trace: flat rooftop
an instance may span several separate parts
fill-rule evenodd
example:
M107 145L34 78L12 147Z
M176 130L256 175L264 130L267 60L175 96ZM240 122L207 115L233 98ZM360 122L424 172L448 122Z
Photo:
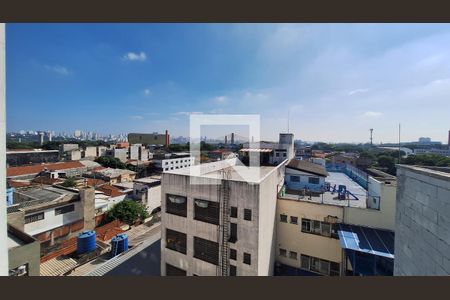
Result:
M216 179L219 180L223 179L224 171L228 172L227 176L228 180L243 182L260 183L271 171L275 170L278 166L249 167L241 165L235 165L237 159L230 159L215 162L192 166L184 168L167 171L165 171L165 174L172 174L188 176L200 178Z
M287 189L285 196L279 198L285 199L301 201L324 204L340 206L344 206L362 208L366 208L367 204L367 191L356 182L344 173L336 172L327 172L330 174L325 178L325 182L330 182L331 189L336 184L336 192L326 192L322 194L313 194L310 196L308 195L304 196L302 191L293 190ZM345 185L347 190L358 198L357 200L352 198L344 200L339 200L338 197L337 189L339 185Z
M8 207L8 213L17 210L18 208L31 207L39 206L45 204L52 202L57 202L64 199L73 199L77 197L79 193L77 191L73 191L69 189L54 187L56 186L46 186L42 187L38 186L34 186L27 188L23 188L14 192L14 201L13 206Z

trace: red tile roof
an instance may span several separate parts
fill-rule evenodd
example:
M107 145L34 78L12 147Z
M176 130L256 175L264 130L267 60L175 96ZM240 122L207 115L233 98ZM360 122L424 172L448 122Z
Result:
M36 174L42 171L46 168L50 170L63 170L77 168L84 168L84 165L77 161L68 161L70 162L65 162L46 164L41 164L26 166L17 167L13 167L7 168L7 177L19 176L24 175L32 174Z
M108 184L106 184L96 188L97 190L102 192L111 197L117 197L123 195L125 195L125 193L121 192L118 188Z
M8 180L8 182L10 186L10 187L17 188L29 186L31 184L28 180L27 182L21 181Z
M106 184L106 182L100 179L88 178L87 177L87 182L86 180L87 185L92 187L96 186L100 186Z

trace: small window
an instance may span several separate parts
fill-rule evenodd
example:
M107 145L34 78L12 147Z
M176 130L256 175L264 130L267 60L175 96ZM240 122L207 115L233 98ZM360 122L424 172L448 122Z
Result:
M277 157L279 157L279 153L277 151L276 156Z
M291 251L290 251L289 255L290 259L294 259L297 260L297 252Z
M290 178L291 182L300 182L300 177L299 176L295 176L291 175Z
M74 204L72 204L67 206L56 208L55 209L55 215L59 215L74 211Z
M230 223L230 234L229 241L230 243L234 243L238 240L238 236L237 225L236 223Z
M230 276L237 276L237 272L236 268L237 270L236 266L232 265L230 265Z
M318 177L309 177L308 181L309 181L310 184L319 184L320 181Z
M42 212L40 213L33 214L31 215L25 216L25 224L26 224L42 220L44 219L44 213Z
M244 257L243 262L246 264L251 265L251 254L248 253L244 253Z
M286 157L286 153L283 153L283 157Z
M237 218L238 216L238 211L237 207L233 207L233 205L230 209L230 217Z
M230 259L232 260L236 260L237 258L237 251L234 249L230 249Z
M310 268L310 257L306 255L303 255L302 253L301 258L301 268L309 270Z
M297 225L298 223L298 217L292 216L290 218L290 223L293 224Z
M279 250L280 256L285 257L287 257L287 250L286 249L282 249L280 248Z
M244 220L251 221L252 219L252 213L251 209L244 209Z
M330 235L331 237L331 225L329 223L323 222L322 221L321 228L321 235L329 237Z
M287 215L283 214L280 214L280 222L287 223Z
M313 220L312 223L313 227L312 225L312 232L316 234L320 234L321 232L321 222L319 221Z
M302 219L302 231L305 232L311 232L311 220L307 219Z

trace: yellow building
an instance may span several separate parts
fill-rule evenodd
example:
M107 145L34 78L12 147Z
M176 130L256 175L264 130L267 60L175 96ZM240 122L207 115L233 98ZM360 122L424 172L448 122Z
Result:
M303 191L288 190L279 196L277 204L277 240L276 267L278 274L287 275L310 275L314 274L336 276L352 273L354 264L358 263L357 273L365 275L374 272L378 275L390 274L393 257L393 242L389 241L384 249L377 249L378 244L383 243L385 238L389 239L394 229L395 212L396 178L385 173L371 170L367 176L367 189L363 188L344 173L331 172L325 181L333 185L345 185L347 190L352 196L346 196L344 200L339 200L337 191L331 189L322 193L313 193L307 194ZM354 248L354 245L345 245L344 237L347 232L361 239L361 243ZM377 265L377 270L360 270L365 258L371 255L367 260ZM377 239L371 249L365 249L364 238L356 235L368 233L366 244L370 244L372 239Z

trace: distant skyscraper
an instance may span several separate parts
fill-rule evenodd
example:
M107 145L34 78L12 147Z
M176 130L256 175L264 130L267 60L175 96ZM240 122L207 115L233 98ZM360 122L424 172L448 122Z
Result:
M75 130L74 135L74 136L78 138L79 137L81 137L81 131L79 130Z

